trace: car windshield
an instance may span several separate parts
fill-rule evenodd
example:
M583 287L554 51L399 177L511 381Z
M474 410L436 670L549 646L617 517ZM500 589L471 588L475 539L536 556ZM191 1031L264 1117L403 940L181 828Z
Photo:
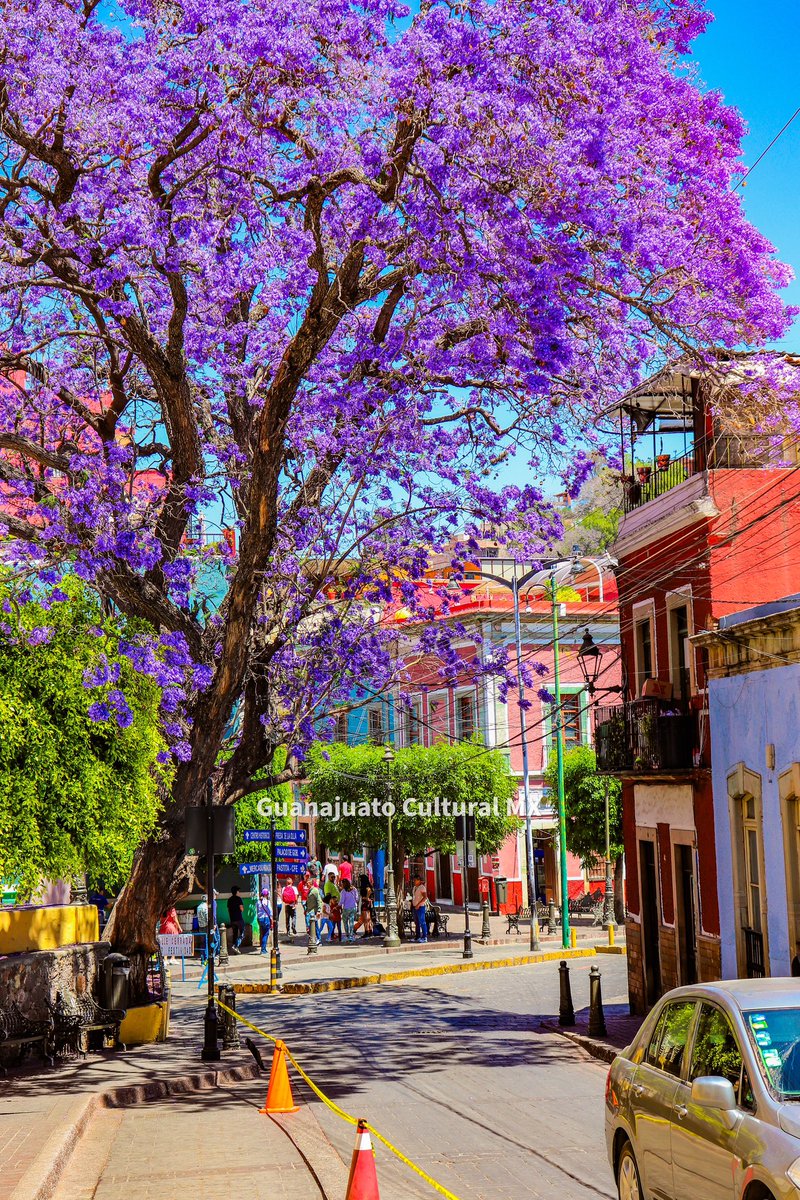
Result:
M760 1011L744 1013L745 1020L756 1049L762 1071L768 1081L783 1100L800 1101L800 1008Z

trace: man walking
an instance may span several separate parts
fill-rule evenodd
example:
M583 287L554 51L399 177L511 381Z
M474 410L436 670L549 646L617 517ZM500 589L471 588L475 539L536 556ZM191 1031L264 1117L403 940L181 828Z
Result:
M240 946L244 936L243 902L239 894L238 886L232 886L228 904L228 912L232 936L231 953L240 954Z
M427 891L420 875L415 875L414 880L414 887L412 899L413 914L415 927L415 941L421 943L428 943L428 934L426 914Z

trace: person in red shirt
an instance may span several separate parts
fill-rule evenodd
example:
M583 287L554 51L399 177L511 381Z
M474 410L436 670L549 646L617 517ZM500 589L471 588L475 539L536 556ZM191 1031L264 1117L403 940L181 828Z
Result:
M338 873L340 882L346 880L352 884L352 872L353 870L350 856L345 854L340 861Z
M305 929L308 929L306 910L306 904L312 881L310 875L306 874L302 879L298 876L296 879L296 887L298 892L299 902L302 911Z

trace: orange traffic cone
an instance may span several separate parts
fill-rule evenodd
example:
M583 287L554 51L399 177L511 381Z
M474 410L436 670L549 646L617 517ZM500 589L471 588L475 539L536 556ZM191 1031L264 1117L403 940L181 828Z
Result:
M293 1113L299 1111L299 1106L294 1104L286 1063L286 1048L284 1042L278 1041L275 1045L267 1096L264 1107L259 1111L263 1114L278 1114Z
M345 1200L380 1200L374 1153L366 1121L362 1119L358 1123L356 1143L353 1154Z

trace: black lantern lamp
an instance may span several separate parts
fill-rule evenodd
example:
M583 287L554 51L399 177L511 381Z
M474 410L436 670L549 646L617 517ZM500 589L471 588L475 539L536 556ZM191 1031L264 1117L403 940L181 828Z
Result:
M588 628L584 633L581 646L577 653L578 660L589 695L594 695L601 665L602 649L596 645Z

